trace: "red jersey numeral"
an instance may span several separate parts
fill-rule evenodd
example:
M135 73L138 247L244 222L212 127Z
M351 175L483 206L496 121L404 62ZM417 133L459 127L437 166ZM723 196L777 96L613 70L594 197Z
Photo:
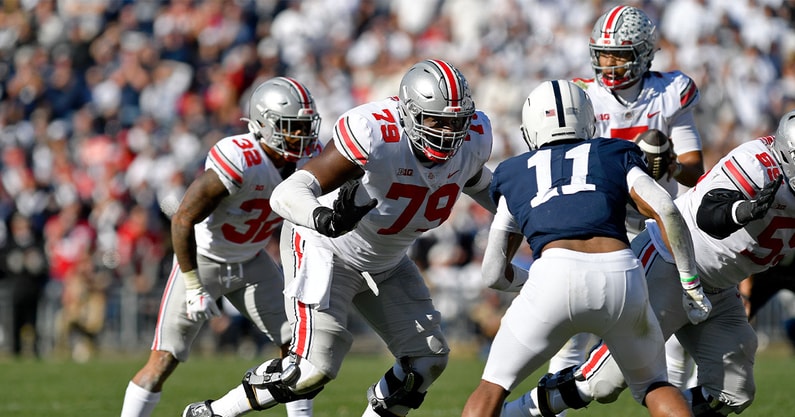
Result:
M384 197L395 200L408 197L409 201L405 209L390 227L379 229L377 233L386 235L398 233L403 230L417 213L425 200L429 188L427 187L409 184L393 183ZM440 224L448 218L451 213L460 189L457 184L453 183L444 185L432 193L428 197L424 214L425 219L431 222L436 221Z
M268 199L253 199L245 201L241 204L240 208L247 212L259 211L260 215L256 218L251 219L245 222L248 227L243 230L238 230L234 225L228 224L224 224L221 228L224 238L233 243L239 244L260 242L266 240L274 231L278 225L282 222L282 218L278 217L269 221L268 218L271 214L272 210Z
M387 109L382 109L382 113L372 113L372 116L377 120L387 122L382 124L381 125L381 131L383 140L388 143L400 141L400 134L394 115Z

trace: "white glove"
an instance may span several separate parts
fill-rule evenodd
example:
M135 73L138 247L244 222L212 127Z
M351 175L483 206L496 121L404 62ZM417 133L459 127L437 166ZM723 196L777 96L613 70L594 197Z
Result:
M684 289L683 298L683 306L691 323L695 325L706 320L711 312L712 307L711 303L704 293L701 285L696 286L688 289Z
M183 272L182 275L186 288L186 312L189 319L195 321L201 321L206 320L212 317L219 317L221 313L215 301L206 291L201 285L196 269L191 271Z
M219 309L215 301L203 288L186 290L186 299L187 315L190 320L197 321L202 321L214 317L219 317L221 314Z

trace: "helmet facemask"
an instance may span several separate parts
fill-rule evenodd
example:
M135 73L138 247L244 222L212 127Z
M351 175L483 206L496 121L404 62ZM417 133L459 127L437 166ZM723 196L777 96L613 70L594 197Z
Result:
M320 118L317 114L293 116L283 116L257 105L257 110L261 112L256 122L249 120L249 129L259 136L260 142L264 145L276 151L288 161L294 162L303 157L311 156L313 149L318 137Z
M409 138L416 149L420 150L425 157L435 162L445 161L453 157L461 146L468 133L473 112L455 112L449 110L440 112L422 109L415 103L409 103L406 107L412 121L411 128L407 129Z

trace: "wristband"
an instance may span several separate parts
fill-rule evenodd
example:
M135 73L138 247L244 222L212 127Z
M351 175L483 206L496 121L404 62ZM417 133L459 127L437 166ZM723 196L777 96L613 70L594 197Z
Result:
M192 290L201 289L202 286L199 280L198 275L196 270L190 270L192 271L182 272L183 280L185 284L186 290Z
M683 288L687 289L691 289L696 287L700 285L700 280L698 275L692 275L694 276L686 277L680 277L680 282Z

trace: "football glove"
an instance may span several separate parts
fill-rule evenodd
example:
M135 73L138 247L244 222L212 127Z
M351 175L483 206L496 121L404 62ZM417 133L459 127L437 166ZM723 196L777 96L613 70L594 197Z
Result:
M201 285L196 270L192 270L182 273L186 288L186 312L189 319L193 321L203 321L213 317L219 317L221 313L215 301L206 291Z
M689 320L694 325L706 320L711 312L712 306L710 301L704 293L698 276L680 280L684 291L682 301Z
M322 206L315 209L313 213L313 217L315 225L315 230L324 235L334 238L340 236L353 230L361 219L371 210L377 205L377 199L372 199L364 205L358 207L355 203L355 196L360 183L356 181L345 183L340 189L337 197L333 204L333 209Z
M775 195L783 180L783 175L779 175L775 180L765 185L758 194L756 199L752 200L741 201L737 206L735 213L736 218L739 223L744 225L753 220L759 219L765 216L775 200Z
M198 289L194 289L186 290L186 299L187 315L190 320L195 321L203 321L213 317L219 317L221 314L219 309L214 299L202 288Z

